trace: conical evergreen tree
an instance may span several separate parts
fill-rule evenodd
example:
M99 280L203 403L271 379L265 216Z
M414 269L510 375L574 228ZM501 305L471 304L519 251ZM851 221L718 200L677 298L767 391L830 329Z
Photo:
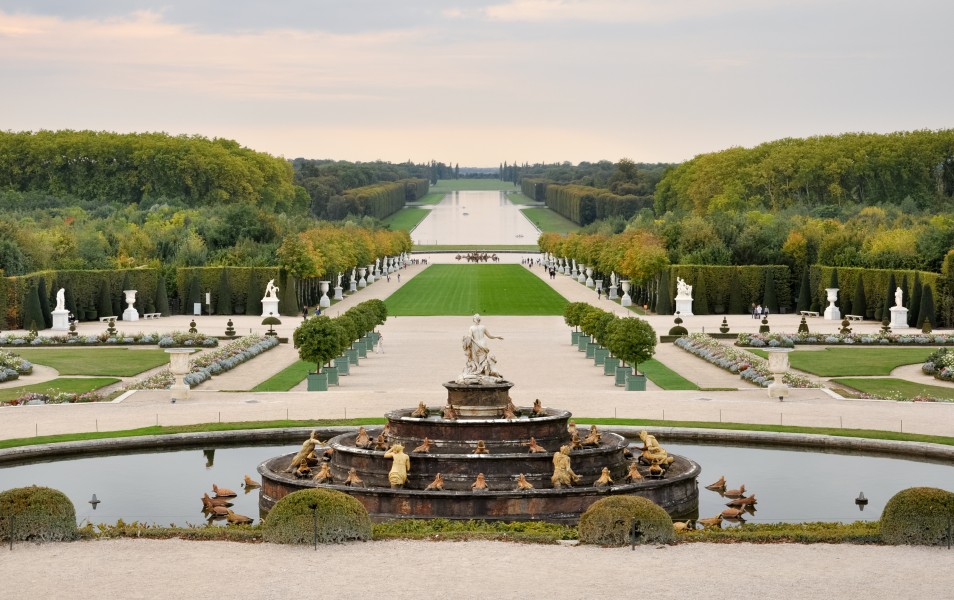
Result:
M160 273L158 278L155 297L155 312L159 312L163 316L170 316L171 312L169 307L168 294L166 287L166 278L164 273Z
M279 314L285 316L297 316L300 312L297 299L296 280L287 270L281 269L279 273L279 304L278 306Z
M199 303L201 306L201 287L200 282L197 276L193 275L190 282L186 305L186 314L194 314L194 310L195 304Z
M811 296L809 274L807 266L803 271L801 281L796 307L796 311L798 312L811 310Z
M837 269L833 269L832 272L828 288L840 288Z
M41 277L38 282L37 287L41 313L44 316L42 322L37 322L38 328L45 329L51 328L53 324L50 304L50 300L45 279L46 278Z
M779 308L775 283L774 272L772 268L767 268L765 275L765 286L763 298L763 306L768 307L770 314L778 314Z
M859 273L852 303L852 308L853 314L860 315L863 319L867 318L867 305L864 288L863 279Z
M733 268L731 272L729 297L728 314L744 314L748 312L742 300L741 286L739 280L738 268Z
M232 292L229 283L227 269L222 268L218 288L218 297L216 309L216 314L221 315L232 315L233 311Z
M889 277L885 298L883 306L882 317L884 319L890 319L890 308L895 305L895 293L897 286L896 279L894 273L892 272Z
M76 300L75 296L72 291L72 287L67 286L69 287L65 287L64 297L66 309L74 315L78 320L84 316L79 314L78 306Z
M115 314L118 316L124 312L127 306L124 291L132 288L129 271L125 271L123 275L121 286L115 295L113 303L116 310ZM132 306L140 312L144 312L138 304L142 302L137 296L137 302Z
M704 274L701 269L696 271L695 283L693 287L693 314L698 315L710 315L708 296Z
M657 309L656 313L659 315L670 315L673 313L672 304L673 299L670 294L669 277L669 269L663 269L660 274L659 285L657 295Z
M248 288L246 292L246 315L261 315L263 309L261 300L264 294L264 291L257 270L253 270L249 277Z
M908 322L909 326L915 326L919 322L920 308L923 291L919 272L915 270L911 297L908 306L909 311L908 316Z
M98 298L96 303L97 317L100 318L108 316L118 316L113 310L112 300L111 300L108 282L104 276L100 282Z
M902 277L900 286L902 290L902 302L901 306L906 307L908 306L910 298L909 299L907 274L904 274Z
M38 330L45 329L45 320L42 311L38 287L38 284L32 284L26 295L24 308L23 323L23 328L30 330L36 329Z
M932 329L937 328L937 320L935 312L932 289L928 284L924 284L922 288L921 303L919 311L919 318L916 324L917 328L922 328L925 320L930 322Z

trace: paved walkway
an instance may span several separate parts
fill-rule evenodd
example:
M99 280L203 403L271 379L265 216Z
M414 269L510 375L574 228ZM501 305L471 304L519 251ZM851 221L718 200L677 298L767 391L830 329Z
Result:
M124 429L159 424L167 425L240 420L379 417L391 409L415 406L420 400L439 406L447 399L441 382L453 379L461 369L463 359L459 340L471 323L470 317L391 317L382 328L384 353L372 353L327 393L306 392L304 383L287 393L253 393L246 391L298 359L293 346L284 344L225 374L216 377L193 390L189 400L171 404L169 391L138 391L116 403L0 408L0 439L80 431ZM511 394L518 405L529 406L539 397L545 405L570 410L579 418L608 417L737 422L876 429L946 435L954 431L954 404L841 399L821 389L793 390L784 403L767 396L767 392L668 344L658 345L658 360L702 387L737 391L669 391L625 392L570 343L570 330L560 317L487 317L484 321L491 332L506 339L491 341L502 373L516 384ZM380 280L324 311L332 317L363 300L386 297L426 267L414 264L401 272L401 282ZM532 270L571 301L586 301L621 314L631 314L565 275L551 281L538 266ZM187 330L191 317L177 316L150 321L116 324L126 332ZM687 317L689 331L717 331L723 316ZM239 333L266 331L258 316L231 316ZM202 316L196 320L200 331L218 335L230 317ZM799 319L791 315L773 315L770 319L773 330L795 331ZM757 331L758 322L744 315L727 318L732 331ZM302 318L284 317L278 334L289 337ZM658 332L668 331L673 318L652 316L647 318ZM815 331L836 331L837 323L811 318L810 325ZM104 327L99 323L83 323L82 333L98 333ZM923 377L910 367L899 371L904 377L923 382ZM429 262L455 262L452 255L432 255ZM517 262L528 255L500 255L503 261ZM877 324L853 324L856 330L878 330Z

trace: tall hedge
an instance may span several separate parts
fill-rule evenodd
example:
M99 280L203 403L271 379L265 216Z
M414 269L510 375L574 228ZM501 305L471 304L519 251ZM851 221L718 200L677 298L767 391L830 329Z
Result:
M701 289L706 293L709 308L717 313L746 314L751 303L763 303L766 292L765 285L767 278L766 271L772 271L772 278L775 283L775 292L778 306L793 307L789 267L784 265L731 266L717 265L672 265L668 270L666 293L671 301L674 296L669 290L674 290L676 278L681 277L687 281L693 281L699 286L700 276L706 280ZM699 293L699 287L694 286L693 295L695 300ZM740 297L733 302L731 298L734 293ZM661 312L657 310L657 314L672 314Z
M601 219L618 216L628 220L642 209L653 206L652 196L618 195L605 189L573 184L547 184L546 189L546 203L549 208L578 224L584 226Z
M160 273L156 284L155 297L155 312L159 312L163 316L170 316L171 312L169 306L166 278L164 273Z
M914 271L838 267L838 277L841 284L838 305L845 306L845 299L856 293L857 281L861 277L866 300L867 308L867 318L879 319L890 318L890 313L886 311L895 304L894 295L898 276L907 273L910 281ZM827 306L823 282L829 282L833 267L818 265L813 265L810 270L812 296L822 307ZM941 276L936 273L921 271L917 272L921 282L930 286L936 297L940 295L936 294ZM947 326L951 324L944 320L940 326Z
M25 329L34 329L41 330L45 328L45 320L42 312L39 295L38 285L33 285L27 296L24 308L23 322Z
M915 272L912 289L907 307L909 311L908 316L908 322L909 326L915 326L919 322L920 306L922 301L923 287L919 272Z
M228 278L228 272L224 267L221 271L218 288L218 295L216 303L216 314L221 315L233 315L232 300L232 293Z
M37 323L38 327L43 328L51 328L53 324L51 310L49 292L47 288L46 280L43 276L39 280L37 289L40 306L40 310L43 317L42 323Z
M392 182L383 182L347 190L336 196L330 197L326 210L328 218L332 220L341 220L349 215L362 216L371 216L379 219L383 219L404 207L406 201L418 199L426 195L429 189L429 184L427 180L414 178Z
M867 308L867 304L864 287L863 278L859 277L856 284L852 305L852 314L860 315L864 318L867 318L868 309Z

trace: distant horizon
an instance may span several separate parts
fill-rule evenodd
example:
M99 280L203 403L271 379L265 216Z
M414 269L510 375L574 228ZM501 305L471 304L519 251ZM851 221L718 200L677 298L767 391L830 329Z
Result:
M0 128L7 131L74 130L165 133L231 139L248 148L282 157L392 163L437 161L485 169L507 163L617 162L624 157L639 163L681 163L702 154L789 138L944 129L954 126L948 99L954 96L954 79L945 76L951 46L946 28L954 19L954 2L912 0L903 6L857 0L726 0L717 4L700 0L478 0L407 0L399 4L377 0L286 0L278 8L253 1L113 0L5 0L0 11L0 77L5 83Z

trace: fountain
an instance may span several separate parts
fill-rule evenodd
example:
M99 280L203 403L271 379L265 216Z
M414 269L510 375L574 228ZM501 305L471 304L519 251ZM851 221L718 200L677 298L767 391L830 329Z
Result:
M594 429L581 441L568 411L544 407L538 400L533 408L513 406L509 393L514 384L496 372L496 362L487 345L489 339L501 339L489 333L477 315L463 343L466 360L464 371L455 379L442 384L447 391L447 406L406 408L388 412L385 427L337 435L328 442L331 458L321 484L312 477L296 477L293 453L271 458L257 467L262 477L260 508L266 512L285 495L301 489L321 487L347 492L363 504L374 519L405 518L477 519L510 521L535 520L573 524L593 502L608 495L637 495L649 498L677 517L692 517L697 513L699 464L683 457L667 454L650 435L629 459L629 443L620 435ZM641 476L626 478L634 469ZM381 439L377 448L368 439ZM652 476L662 466L662 476ZM616 483L606 484L606 474Z

